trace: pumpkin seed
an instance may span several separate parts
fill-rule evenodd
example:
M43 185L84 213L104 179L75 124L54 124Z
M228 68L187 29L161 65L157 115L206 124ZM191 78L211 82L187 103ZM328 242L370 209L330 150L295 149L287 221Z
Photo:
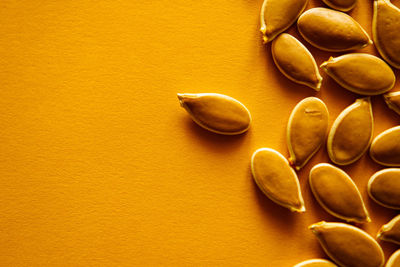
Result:
M298 29L303 38L312 45L322 50L336 52L347 51L361 48L373 43L365 30L350 16L342 12L325 8L319 7L317 8L312 8L303 13L299 18L297 24Z
M322 222L314 224L309 227L315 235L326 253L332 260L340 266L355 267L381 267L384 263L384 255L380 246L372 237L362 230L356 227L343 223Z
M400 166L400 126L396 126L385 131L378 135L373 141L370 148L370 155L373 160L378 163L385 166Z
M381 59L375 56L363 53L351 53L353 54L348 54L334 58L332 57L321 65L322 69L339 84L347 90L363 95L376 95L384 93L392 89L395 83L395 76L391 68Z
M178 98L182 107L186 110L195 122L202 127L208 130L219 134L230 135L241 134L249 129L251 122L251 116L249 111L243 104L231 97L225 95L212 93L201 93L199 94L178 94Z
M304 10L309 0L264 0L261 10L260 19L261 17L261 26L260 30L263 35L263 39L264 43L271 41L279 34L283 32L293 24L299 16Z
M390 92L385 94L384 97L386 103L390 109L391 109L400 115L400 91L396 91L398 92Z
M374 0L374 10L372 31L373 35L373 39L376 47L381 56L391 65L396 68L400 68L400 9L395 6L388 0Z
M272 53L273 59L278 69L288 78L296 83L303 84L319 91L321 86L322 78L319 73L317 65L312 55L304 45L294 37L286 33L282 33L272 42Z
M327 132L329 114L326 105L319 99L315 97L308 97L299 102L293 110L290 116L287 128L287 142L290 155L289 162L299 171L319 149L325 140Z
M310 186L316 199L323 208L329 213L334 216L349 222L357 222L362 223L371 221L361 195L356 185L350 177L342 170L330 164L324 163L320 163L313 167L310 172L309 179Z
M289 162L278 152L269 148L261 148L253 153L251 161L251 168L253 177L256 183L263 193L274 202L293 211L301 212L305 211L304 201L302 197L299 183L297 175L294 170L290 167Z
M385 207L393 209L400 209L400 168L389 168L377 172L373 175L371 177L368 183L368 193L373 200L379 204Z
M330 158L335 164L342 165L348 165L358 160L367 150L372 138L373 128L373 118L370 99L371 98L367 97L365 98L357 99L354 103L345 109L337 118L333 124L329 133L327 143L327 150Z
M398 215L395 217L389 222L381 227L381 229L379 230L377 238L381 240L390 242L398 244L400 244L400 215Z

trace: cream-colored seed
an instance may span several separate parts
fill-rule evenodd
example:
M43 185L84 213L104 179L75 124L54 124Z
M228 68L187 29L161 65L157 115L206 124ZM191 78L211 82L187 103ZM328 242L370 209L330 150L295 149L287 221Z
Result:
M371 177L368 183L368 193L371 198L376 202L381 205L388 208L396 209L400 209L400 168L388 168L377 172L373 175Z
M310 87L318 92L321 86L322 78L319 73L318 67L312 55L304 45L294 37L286 33L282 33L273 41L271 49L274 62L279 70L288 78L293 81Z
M373 141L370 148L370 155L373 160L378 163L385 166L391 166L393 167L400 166L400 126L396 126L385 131L378 135Z
M345 12L349 11L352 9L353 9L357 2L357 0L323 0L324 3L330 7L337 10Z
M315 97L308 97L299 102L293 110L288 121L287 132L287 142L290 155L289 162L299 171L319 149L324 142L327 133L328 125L328 120L329 114L326 105L319 99Z
M309 179L309 184L316 199L319 203L326 211L334 216L349 222L357 222L362 223L370 221L369 215L362 199L362 197L356 185L348 175L342 170L330 164L322 163L313 167L310 172Z
M337 265L327 260L323 259L310 259L312 260L307 260L297 264L294 266L292 267L336 267Z
M339 84L347 90L363 95L376 95L384 93L392 89L395 83L395 75L391 68L381 59L375 56L363 53L351 53L353 54L348 54L335 58L332 57L321 65L322 69Z
M378 233L377 238L384 241L395 243L400 245L400 215L395 216L391 221L386 224L382 226Z
M326 8L319 7L310 9L303 13L299 18L297 24L298 30L305 40L314 46L322 50L336 52L347 51L362 48L372 43L372 42L365 30L350 16L342 12Z
M278 152L269 148L261 148L253 153L251 161L251 168L253 177L257 185L266 196L276 203L293 211L301 212L305 211L304 201L302 197L299 183L297 175L294 170L290 167L289 162Z
M374 0L374 6L373 25L372 29L374 42L377 49L381 56L391 65L396 68L400 68L400 9L395 6L388 0Z
M342 165L348 165L358 160L367 150L371 141L373 132L373 118L370 97L358 99L351 105L344 110L337 118L333 124L329 133L327 143L327 150L330 158L335 164Z
M195 122L202 127L208 130L219 134L230 135L241 134L249 129L251 122L251 116L249 111L243 104L231 97L225 95L212 93L201 93L199 94L178 94L178 98L182 107L186 110Z
M398 250L392 254L388 260L385 266L386 267L400 267L400 250Z
M261 10L260 18L261 20L261 26L260 31L262 32L263 38L264 43L271 41L279 34L283 32L293 24L299 16L304 10L309 0L264 0Z
M400 115L400 91L396 91L398 92L390 92L385 94L384 97L386 103L390 109L391 109Z
M353 267L381 267L384 263L384 255L382 250L378 243L369 235L365 232L356 227L343 223L320 222L310 226L309 229L314 233L325 252L334 262L340 266Z

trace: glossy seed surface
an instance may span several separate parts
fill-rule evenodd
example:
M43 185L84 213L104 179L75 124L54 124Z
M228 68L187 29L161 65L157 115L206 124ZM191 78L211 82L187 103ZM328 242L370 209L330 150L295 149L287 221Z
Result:
M323 259L310 259L312 260L307 260L297 264L294 266L292 267L336 267L337 265L327 260Z
M326 253L334 262L340 266L355 267L381 267L384 263L384 255L380 246L372 237L362 230L349 224L342 223L320 222L310 226L309 229L314 233L320 244Z
M327 108L323 101L315 97L308 97L298 103L293 110L289 118L287 129L287 142L290 155L289 161L297 170L301 169L318 150L324 142L327 134L329 116Z
M384 97L386 103L390 109L391 109L400 115L400 91L396 91L398 92L390 92L385 94Z
M202 127L208 130L219 134L232 135L239 134L247 131L251 123L251 116L249 111L243 104L231 97L225 95L212 93L201 93L199 94L178 94L178 98L182 107L186 110L195 122Z
M400 166L400 126L396 126L385 131L378 135L373 141L370 148L370 155L373 160L378 163L385 166L391 166L393 167Z
M373 130L373 119L370 98L364 98L358 99L341 113L334 122L329 133L327 143L327 148L330 159L336 164L341 165L347 165L356 161L367 151L372 138Z
M396 209L400 209L400 168L388 168L377 172L373 175L371 177L368 183L368 193L371 198L376 202L381 205L388 208Z
M288 161L278 152L269 148L261 148L254 152L251 161L251 168L254 180L263 193L274 202L291 210L291 211L304 212L305 210L304 204L297 175L294 170L290 166Z
M373 39L376 47L381 56L391 65L396 68L400 68L400 9L395 6L388 0L374 0L374 6L373 25L372 29L373 35Z
M322 78L319 72L318 67L312 55L304 45L294 37L286 33L282 33L273 41L271 49L274 62L279 70L288 78L293 81L310 87L318 92L321 86Z
M330 164L324 163L320 163L313 167L310 172L309 179L309 183L315 198L324 209L329 213L334 216L349 222L357 222L362 223L370 221L369 215L362 199L362 197L356 185L350 177L341 169Z
M273 40L276 36L284 31L292 25L303 11L308 3L308 0L264 0L261 10L260 18L261 20L261 26L260 30L263 35L263 39L264 43L266 43Z
M352 53L334 58L332 57L321 65L321 68L340 85L344 88L355 93L363 95L376 95L384 93L392 89L395 83L395 75L389 65L379 58L375 56L363 53Z
M346 12L352 9L353 9L357 2L357 0L323 0L324 3L330 7L337 10L341 11Z
M392 254L388 260L385 266L386 267L400 267L400 250L398 250Z
M299 18L297 24L298 29L303 38L312 45L322 50L334 52L339 52L352 50L362 48L372 43L372 42L365 30L350 16L342 12L326 8L312 8L303 13Z
M379 230L377 238L384 241L395 243L400 245L400 215L398 215L395 217L389 222L381 227L381 229Z

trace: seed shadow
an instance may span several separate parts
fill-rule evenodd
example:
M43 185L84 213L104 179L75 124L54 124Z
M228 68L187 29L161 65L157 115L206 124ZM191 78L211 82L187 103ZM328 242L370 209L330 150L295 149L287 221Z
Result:
M186 117L184 125L186 131L185 132L189 135L191 140L196 140L202 147L206 147L212 151L218 153L222 153L231 152L237 150L245 141L245 140L249 138L249 131L251 131L251 127L247 132L237 135L224 135L211 132L201 127L189 118Z

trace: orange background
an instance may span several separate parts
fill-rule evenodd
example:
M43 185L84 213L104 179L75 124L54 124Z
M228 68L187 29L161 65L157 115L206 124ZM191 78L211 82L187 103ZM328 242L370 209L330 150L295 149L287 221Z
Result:
M323 73L324 82L320 93L288 81L274 66L270 53L270 45L263 46L258 28L262 0L176 1L83 0L77 1L19 1L3 0L0 4L0 147L0 266L7 266L245 266L290 266L307 258L326 257L307 225L321 220L337 221L318 205L311 194L307 179L310 168L316 163L329 161L323 148L299 174L307 210L306 214L295 214L274 204L259 191L252 179L249 166L251 154L260 147L271 147L288 156L285 138L286 124L292 108L303 98L314 95L323 99L329 108L331 123L344 108L354 102L357 96L343 89ZM178 92L214 92L230 95L245 104L253 115L253 124L249 132L240 136L221 136L207 132L193 123L176 98ZM356 163L344 168L360 188L373 221L362 227L374 236L382 224L390 220L397 213L378 206L367 197L366 184L371 174L381 168L366 155ZM381 97L374 97L375 135L399 122L400 117L386 107ZM351 14L371 35L372 1L361 0ZM319 64L336 54L319 51L307 44ZM383 244L387 257L397 247ZM314 0L307 7L322 6L322 2ZM361 51L377 53L371 45ZM288 32L299 36L293 26Z

